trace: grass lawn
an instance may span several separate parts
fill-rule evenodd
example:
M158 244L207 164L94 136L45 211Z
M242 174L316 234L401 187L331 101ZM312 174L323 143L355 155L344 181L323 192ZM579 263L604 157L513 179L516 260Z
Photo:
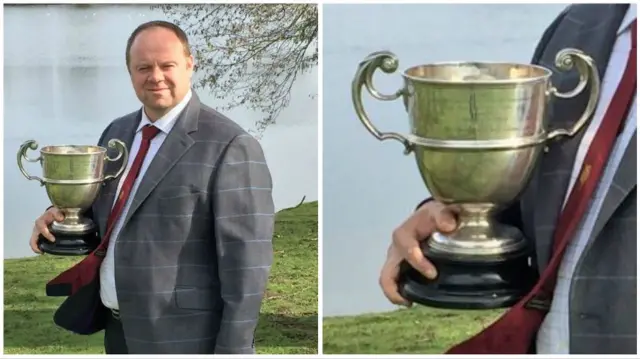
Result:
M317 354L317 309L318 286L317 248L318 240L317 202L309 202L298 207L282 210L277 214L274 238L274 263L256 335L256 346L258 354ZM71 265L80 258L68 257L42 256L22 259L8 259L4 261L4 354L104 354L102 332L89 336L75 335L57 327L53 322L53 313L64 298L45 296L45 282Z
M502 310L474 311L444 310L415 306L409 309L401 309L387 313L369 314L347 317L331 317L323 319L323 353L328 354L441 354L452 345L457 343L474 334L498 318Z

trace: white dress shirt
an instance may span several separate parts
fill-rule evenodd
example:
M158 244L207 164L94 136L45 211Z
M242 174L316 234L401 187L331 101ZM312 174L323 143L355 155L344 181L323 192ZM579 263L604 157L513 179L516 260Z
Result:
M569 298L571 282L577 262L585 248L590 236L598 214L602 207L604 198L612 183L613 178L631 138L637 129L635 94L622 131L615 143L599 183L596 189L585 214L578 227L574 238L569 244L560 265L559 272L550 311L543 322L538 334L536 346L537 354L569 354ZM580 144L572 172L570 184L565 199L565 204L581 168L583 162L590 145L603 119L605 113L620 82L628 59L631 46L631 22L636 19L637 5L631 4L622 22L603 78L600 97L593 117Z
M117 298L114 268L114 253L119 232L121 231L124 219L126 216L138 187L148 167L172 128L175 124L179 115L188 103L192 96L190 89L184 99L170 111L155 122L151 122L143 109L142 116L129 152L127 167L120 178L117 189L117 193L119 193L122 185L139 150L142 138L142 128L148 124L152 124L161 130L151 141L149 149L142 163L140 171L138 176L135 180L128 199L118 219L114 225L106 255L100 267L100 296L103 304L108 308L118 310L119 308ZM113 206L119 196L115 195Z

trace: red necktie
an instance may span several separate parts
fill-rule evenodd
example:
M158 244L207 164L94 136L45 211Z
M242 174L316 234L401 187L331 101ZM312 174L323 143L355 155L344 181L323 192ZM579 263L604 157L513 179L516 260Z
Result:
M105 233L100 244L95 252L97 256L104 256L110 240L110 236L115 226L117 220L121 214L131 192L132 187L140 172L143 161L147 154L150 146L151 141L160 131L158 128L152 125L145 125L142 130L142 138L140 147L127 175L121 187L117 200L112 209L108 218Z
M111 234L117 219L120 216L129 196L134 183L139 174L142 163L149 149L151 141L159 132L158 128L152 125L146 125L142 131L142 139L140 147L137 154L123 183L117 200L108 218L106 231L99 246L91 253L81 261L69 269L58 275L47 284L47 293L54 296L61 295L72 295L80 289L95 280L98 275L100 266L105 256Z
M546 315L553 293L561 260L567 246L584 214L599 180L633 96L636 86L636 20L631 24L632 44L628 60L622 78L589 149L581 169L580 175L575 184L560 217L554 234L553 255L531 292L511 308L495 322L475 336L449 349L446 354L527 354Z

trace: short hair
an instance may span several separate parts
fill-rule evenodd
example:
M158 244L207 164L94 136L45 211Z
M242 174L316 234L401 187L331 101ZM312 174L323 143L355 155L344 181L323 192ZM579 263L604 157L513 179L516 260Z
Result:
M142 31L155 27L159 27L167 29L174 33L182 44L184 49L184 53L186 57L191 56L191 51L187 35L180 27L170 22L159 20L154 20L142 24L137 27L131 34L127 42L125 58L127 68L129 68L130 60L130 52L132 45L136 38Z

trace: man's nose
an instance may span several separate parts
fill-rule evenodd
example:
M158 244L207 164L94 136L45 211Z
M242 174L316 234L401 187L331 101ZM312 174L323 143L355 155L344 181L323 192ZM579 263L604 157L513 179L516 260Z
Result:
M158 82L163 81L164 77L164 75L161 69L157 66L155 66L151 72L150 75L149 80L153 82Z

